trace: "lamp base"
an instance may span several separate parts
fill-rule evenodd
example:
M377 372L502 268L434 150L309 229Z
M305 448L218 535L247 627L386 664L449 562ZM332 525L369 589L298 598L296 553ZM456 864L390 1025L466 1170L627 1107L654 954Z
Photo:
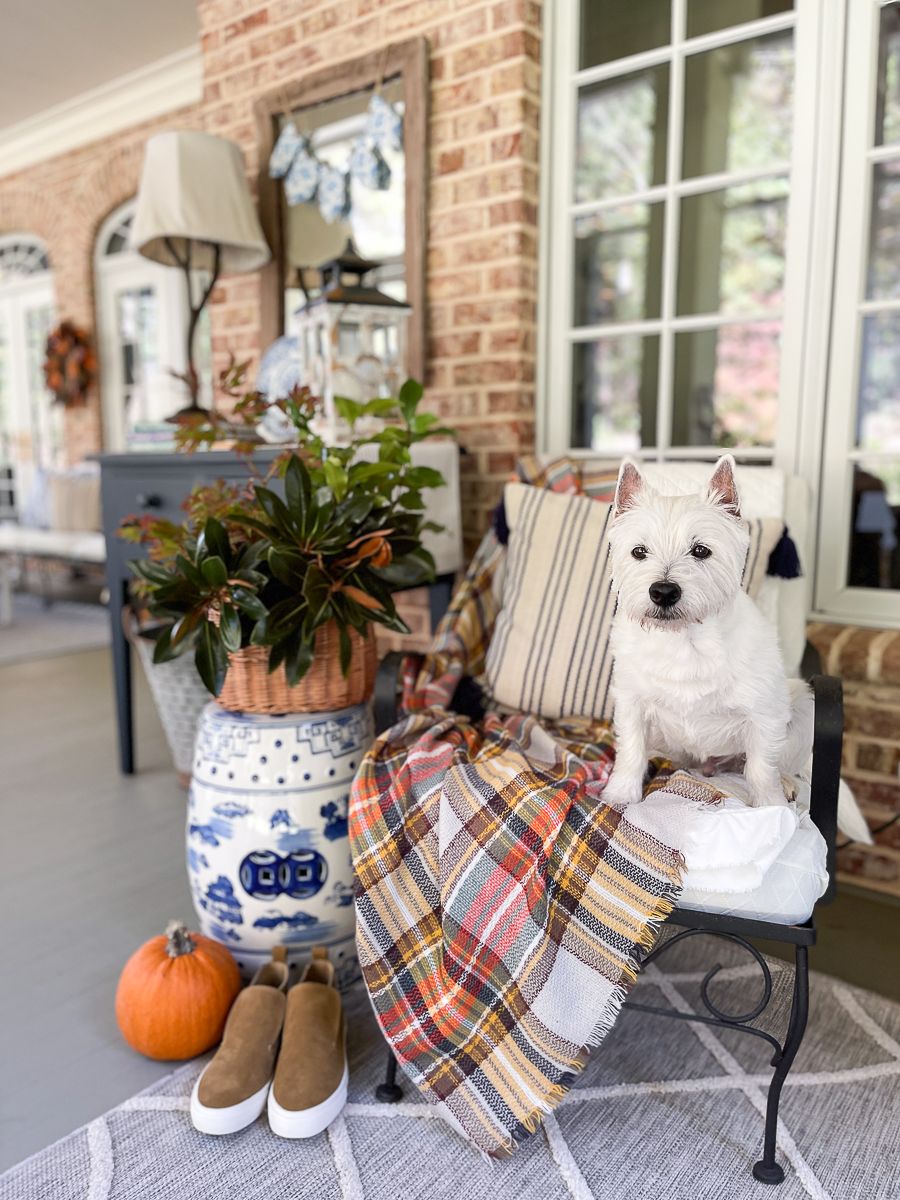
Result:
M191 404L179 410L171 416L165 419L166 423L177 425L181 424L181 418L197 414L201 414L208 415L210 410L203 407L197 404Z

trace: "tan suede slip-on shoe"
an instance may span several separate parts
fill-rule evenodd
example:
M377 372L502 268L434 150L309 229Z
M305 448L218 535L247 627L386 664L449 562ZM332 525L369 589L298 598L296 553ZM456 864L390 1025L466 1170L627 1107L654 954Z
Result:
M195 1084L191 1095L190 1112L193 1125L199 1132L216 1135L236 1133L255 1121L265 1106L274 1070L285 1013L288 973L284 947L275 947L272 960L259 969L248 987L238 995L229 1013L220 1047Z
M348 1084L344 1018L340 995L334 985L334 967L328 960L325 947L313 947L312 958L300 981L288 993L282 1045L274 1080L268 1099L268 1117L271 1130L283 1138L309 1138L324 1130L339 1114L346 1103Z

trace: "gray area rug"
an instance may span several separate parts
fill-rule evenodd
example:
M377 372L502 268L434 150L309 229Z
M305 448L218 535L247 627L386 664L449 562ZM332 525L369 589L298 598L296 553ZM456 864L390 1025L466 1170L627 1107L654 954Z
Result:
M404 1081L404 1102L384 1106L373 1099L387 1055L361 986L347 996L351 1085L346 1109L326 1132L306 1142L287 1142L271 1135L264 1117L242 1133L220 1139L195 1133L187 1113L189 1092L206 1058L188 1064L110 1112L0 1176L2 1200L192 1200L196 1197L220 1200L586 1200L799 1200L897 1200L900 1193L900 1005L822 975L813 975L810 1025L783 1094L779 1154L787 1179L775 1190L753 1180L749 1168L760 1155L770 1050L759 1038L631 1011L625 1012L557 1111L508 1160L492 1163L471 1150ZM631 998L646 1003L698 1008L700 981L710 964L708 947L701 965L697 937L646 969ZM739 1005L760 992L758 968L732 964L710 986L714 1003ZM732 950L715 947L713 960L727 964Z
M41 598L29 593L15 593L14 598L14 624L0 627L0 665L45 658L90 649L102 648L110 644L110 616L105 606L69 601L57 601L47 608Z

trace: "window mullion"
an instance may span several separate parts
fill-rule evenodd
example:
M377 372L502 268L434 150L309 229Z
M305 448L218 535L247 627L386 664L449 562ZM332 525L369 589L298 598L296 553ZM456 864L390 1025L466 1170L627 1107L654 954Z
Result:
M672 0L672 54L670 68L670 83L666 182L667 188L663 251L660 359L657 410L657 448L660 461L671 444L671 430L674 375L674 332L670 323L675 312L679 214L679 203L675 189L680 176L683 128L684 58L683 45L686 22L686 0Z

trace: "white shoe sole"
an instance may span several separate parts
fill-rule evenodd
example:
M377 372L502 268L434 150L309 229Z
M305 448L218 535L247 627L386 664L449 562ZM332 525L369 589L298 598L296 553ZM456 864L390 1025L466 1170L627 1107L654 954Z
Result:
M204 1134L217 1135L233 1134L245 1128L257 1119L264 1109L271 1085L269 1081L258 1092L236 1105L220 1108L207 1107L200 1102L198 1094L200 1083L207 1068L204 1069L193 1088L190 1100L190 1116L195 1129Z
M284 1109L275 1099L274 1090L270 1091L268 1098L268 1119L271 1130L278 1136L291 1139L312 1137L321 1132L340 1114L347 1100L349 1073L346 1063L339 1086L335 1092L321 1103L308 1109L296 1111Z

